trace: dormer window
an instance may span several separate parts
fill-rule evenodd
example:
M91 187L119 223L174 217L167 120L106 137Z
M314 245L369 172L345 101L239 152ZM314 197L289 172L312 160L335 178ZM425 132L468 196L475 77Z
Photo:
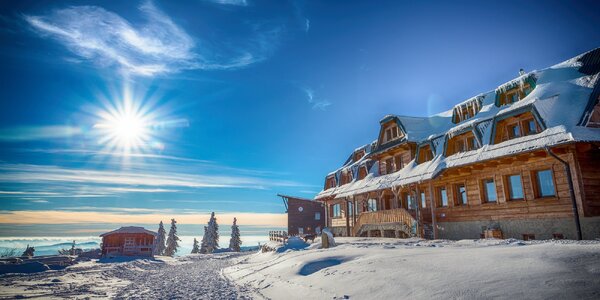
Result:
M542 131L540 126L532 115L531 113L525 113L520 115L519 115L502 120L497 123L496 126L497 127L496 134L494 141L495 143L499 143L508 140L524 136L536 134Z
M470 131L453 137L448 140L446 151L446 156L450 156L456 153L471 151L479 148L477 141L472 131Z
M478 96L455 106L453 110L453 117L452 121L456 124L473 117L479 112L482 106L483 100L483 96Z
M354 155L353 161L355 162L359 160L365 155L365 151L363 150L359 150L355 152Z
M336 187L336 181L334 176L332 175L326 178L325 186L325 190Z
M361 166L358 171L358 180L364 179L367 175L367 170L366 166Z
M395 125L393 125L385 129L385 134L384 143L385 143L398 139L400 135L399 136L399 131L397 126Z
M432 160L433 159L433 155L432 150L430 145L423 145L419 150L417 163L421 163Z
M351 182L352 180L352 172L346 170L341 173L341 184L339 185L343 185Z
M524 98L532 92L535 88L537 79L533 73L528 75L524 75L497 88L496 91L496 106L500 107L504 105L509 105L518 101Z

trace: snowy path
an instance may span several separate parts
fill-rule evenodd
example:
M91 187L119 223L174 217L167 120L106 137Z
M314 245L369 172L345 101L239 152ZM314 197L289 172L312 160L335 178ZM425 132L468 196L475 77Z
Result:
M136 260L127 262L109 263L88 262L79 264L65 270L48 272L26 275L19 275L0 277L0 298L92 298L103 299L107 298L120 299L249 299L245 290L239 290L237 286L221 275L222 269L231 265L242 259L246 255L240 254L219 254L215 255L196 255L177 258L162 258L158 260Z

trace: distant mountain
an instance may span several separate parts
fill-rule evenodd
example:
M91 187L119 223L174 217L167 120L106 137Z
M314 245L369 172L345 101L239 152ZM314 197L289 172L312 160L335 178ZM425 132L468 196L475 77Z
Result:
M49 245L44 245L38 246L32 243L31 246L35 247L35 255L51 255L58 254L58 250L63 249L70 249L73 243L60 243ZM83 243L76 243L76 248L80 248L86 250L93 249L101 247L98 242L85 242ZM17 249L18 255L20 255L24 249ZM0 251L9 248L7 247L0 247Z

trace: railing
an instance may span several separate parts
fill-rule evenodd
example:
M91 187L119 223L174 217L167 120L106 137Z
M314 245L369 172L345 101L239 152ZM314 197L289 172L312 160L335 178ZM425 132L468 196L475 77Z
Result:
M405 225L412 229L416 222L415 218L405 209L401 208L397 208L395 209L385 210L370 212L365 212L361 213L358 217L355 225L353 228L353 233L356 237L363 225L368 224L395 223L400 223Z
M288 233L285 231L277 230L279 231L269 231L269 240L272 241L283 243L284 243L287 241L288 237Z

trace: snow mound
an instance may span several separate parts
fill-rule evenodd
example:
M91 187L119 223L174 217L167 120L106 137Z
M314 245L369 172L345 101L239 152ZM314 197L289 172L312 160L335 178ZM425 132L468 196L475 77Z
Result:
M10 264L0 265L0 274L20 273L27 274L42 272L46 271L51 269L47 265L39 262L27 262L29 263L15 264Z
M285 252L289 250L302 250L308 247L310 245L305 242L305 241L298 237L290 237L285 245L281 246L282 247L277 248L276 252L279 253Z

